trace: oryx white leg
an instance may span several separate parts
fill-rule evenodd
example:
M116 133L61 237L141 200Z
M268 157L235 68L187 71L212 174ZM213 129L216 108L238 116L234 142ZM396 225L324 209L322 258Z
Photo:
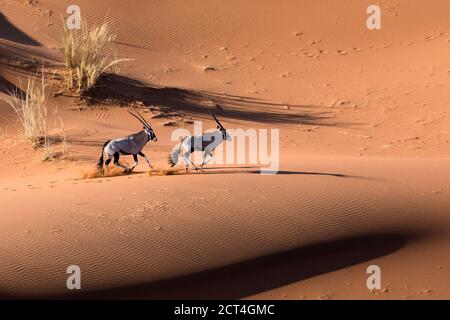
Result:
M190 151L186 151L183 155L183 163L184 161L186 171L188 171L189 166L192 165L197 171L197 168L195 166L190 160L191 151L189 150Z
M204 165L208 163L213 157L210 151L205 150L204 153L204 155L202 163L200 167L200 169L202 169Z
M149 168L153 169L153 167L150 161L144 153L140 152L139 151L139 155L145 158L145 160L146 160L149 167Z

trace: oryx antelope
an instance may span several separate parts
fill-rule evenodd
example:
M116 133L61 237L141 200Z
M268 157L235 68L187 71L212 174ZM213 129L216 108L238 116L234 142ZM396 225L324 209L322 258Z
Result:
M138 111L134 110L135 114L129 111L128 112L143 124L143 130L137 133L121 138L107 141L103 146L101 156L98 163L98 167L103 171L104 165L108 173L110 161L114 158L114 165L123 169L125 173L131 173L138 163L138 155L145 158L149 167L152 168L151 162L142 151L143 147L151 140L156 142L157 138L151 126ZM119 163L120 154L125 155L133 155L134 161L134 165L130 168L127 167ZM103 162L105 153L107 156L107 160Z
M202 134L204 135L187 136L182 139L181 142L174 147L169 157L169 163L173 168L178 162L180 154L183 153L182 157L187 172L191 164L197 171L199 169L190 161L190 155L195 151L203 151L203 159L199 170L213 158L212 153L224 140L231 141L231 137L213 113L212 116L216 122L218 131Z

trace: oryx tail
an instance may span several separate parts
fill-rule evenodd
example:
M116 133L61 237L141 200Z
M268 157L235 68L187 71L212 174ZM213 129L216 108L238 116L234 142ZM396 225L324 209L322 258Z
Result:
M104 150L106 146L111 140L107 140L109 141L105 142L102 148L101 155L97 165L99 168L103 168L104 162Z
M184 138L180 138L180 143L179 143L173 147L172 151L169 155L169 157L168 162L171 167L175 166L178 162L180 153L181 153L182 145L184 141L187 137L182 137Z
M180 153L179 151L180 149L178 144L177 144L169 155L168 160L168 162L171 167L175 166L178 162L179 154Z

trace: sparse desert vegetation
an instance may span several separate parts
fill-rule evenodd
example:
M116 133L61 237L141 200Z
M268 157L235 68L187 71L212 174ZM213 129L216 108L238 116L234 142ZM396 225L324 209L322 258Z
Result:
M3 98L14 111L17 115L24 133L25 138L30 141L34 149L41 149L42 153L42 160L53 160L55 156L54 145L57 140L63 141L63 153L67 153L67 142L62 119L59 117L57 109L49 110L47 103L50 83L46 78L43 70L40 72L34 73L28 77L26 86L23 92L19 87L12 90Z
M120 62L127 59L114 59L112 54L108 51L110 44L116 37L109 27L107 23L89 28L85 23L81 30L68 30L65 26L63 33L62 38L65 68L66 66L65 81L68 88L78 94L85 92L94 87L96 83L102 74L110 70Z
M15 111L23 128L25 137L32 142L33 146L37 148L43 145L48 135L48 109L46 103L48 96L48 85L45 80L44 73L39 74L34 74L28 77L26 89L23 93L21 89L17 88L9 92L9 95L3 98Z

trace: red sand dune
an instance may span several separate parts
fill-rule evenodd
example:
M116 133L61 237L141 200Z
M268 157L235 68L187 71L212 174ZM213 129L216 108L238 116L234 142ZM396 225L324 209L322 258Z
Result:
M120 75L109 79L108 88L100 88L95 104L90 106L70 96L49 97L49 108L58 108L68 140L69 156L52 162L41 162L41 155L23 139L15 113L0 99L0 271L0 297L178 298L371 299L448 299L450 278L450 173L449 50L448 1L434 1L432 6L421 1L394 0L381 2L383 29L372 32L365 27L367 1L209 1L133 2L79 0L83 18L92 24L106 19L118 34L114 48L121 58L134 59L121 64ZM261 176L257 165L209 165L203 173L166 172L167 155L175 143L169 139L174 128L163 124L174 120L179 127L193 128L191 120L204 120L204 128L215 126L208 113L218 106L222 123L228 128L280 128L280 174ZM60 20L70 2L45 0L39 1L0 1L0 96L24 83L32 65L42 62L49 66L60 65ZM160 141L146 145L145 152L156 165L154 175L149 175L143 160L131 176L91 177L104 141L140 130L139 125L125 110L134 105L170 107L176 118L153 117L157 112L145 112ZM83 290L74 294L66 289L66 267L73 264L81 266ZM382 269L382 289L370 291L366 286L366 268L373 263ZM106 104L104 98L116 99Z

